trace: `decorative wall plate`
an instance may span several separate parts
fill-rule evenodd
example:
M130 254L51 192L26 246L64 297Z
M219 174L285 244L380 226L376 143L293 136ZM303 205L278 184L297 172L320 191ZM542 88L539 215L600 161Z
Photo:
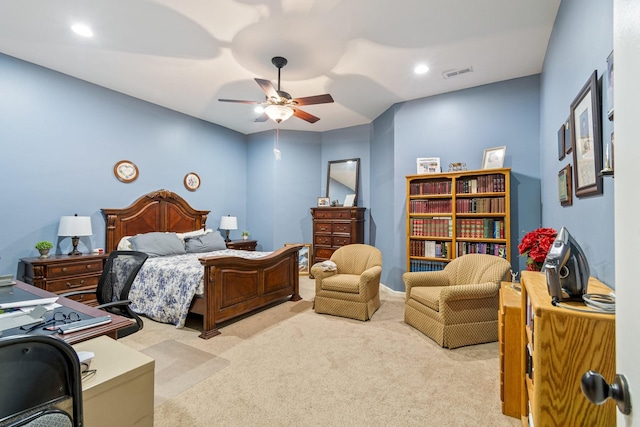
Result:
M184 180L184 184L186 188L190 191L196 191L199 187L201 182L199 176L194 172L190 172L185 175Z
M114 173L117 179L125 183L129 183L134 181L138 178L139 172L137 166L132 162L127 160L123 160L116 163L114 167Z

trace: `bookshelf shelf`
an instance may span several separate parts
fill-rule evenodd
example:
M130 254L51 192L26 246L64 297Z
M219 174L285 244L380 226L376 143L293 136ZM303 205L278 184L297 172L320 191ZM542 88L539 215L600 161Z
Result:
M406 224L407 260L407 271L419 271L440 270L452 259L467 253L487 253L500 256L510 261L510 168L503 168L407 176L407 220Z

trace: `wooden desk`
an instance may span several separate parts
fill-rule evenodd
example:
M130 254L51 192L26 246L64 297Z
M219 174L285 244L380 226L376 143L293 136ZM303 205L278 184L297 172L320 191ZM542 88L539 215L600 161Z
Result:
M132 320L125 317L108 313L104 311L72 300L52 293L17 280L14 286L40 298L45 298L58 297L57 303L73 311L84 314L91 317L100 317L109 314L112 320L110 323L67 334L55 334L51 335L70 343L68 344L73 344L94 338L103 335L116 339L116 334L118 330L131 325ZM3 336L10 335L7 333L13 330L3 331Z
M76 351L89 351L95 354L89 369L96 369L95 375L82 381L83 399L84 425L91 427L134 426L153 427L154 407L154 375L155 361L150 357L114 340L103 336L83 342L73 346Z

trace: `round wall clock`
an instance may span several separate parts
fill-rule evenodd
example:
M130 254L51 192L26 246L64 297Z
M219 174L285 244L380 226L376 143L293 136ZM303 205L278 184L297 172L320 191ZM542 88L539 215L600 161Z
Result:
M132 162L127 160L123 160L116 163L114 167L114 173L117 179L125 183L129 183L135 181L138 177L139 174L137 166Z
M186 188L190 191L196 191L199 187L201 182L199 176L194 172L190 172L185 175L184 180L184 184Z

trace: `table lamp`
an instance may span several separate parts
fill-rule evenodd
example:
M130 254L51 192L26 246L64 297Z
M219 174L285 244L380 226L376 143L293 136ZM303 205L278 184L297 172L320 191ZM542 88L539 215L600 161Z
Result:
M234 230L238 228L237 225L237 218L234 216L230 216L229 215L221 217L220 226L218 227L222 230L226 230L226 235L225 242L230 242L229 234L230 230Z
M73 250L67 255L80 255L82 254L77 248L80 236L88 236L92 235L91 217L85 216L79 216L76 214L73 216L62 216L59 225L58 236L63 237L72 237Z

